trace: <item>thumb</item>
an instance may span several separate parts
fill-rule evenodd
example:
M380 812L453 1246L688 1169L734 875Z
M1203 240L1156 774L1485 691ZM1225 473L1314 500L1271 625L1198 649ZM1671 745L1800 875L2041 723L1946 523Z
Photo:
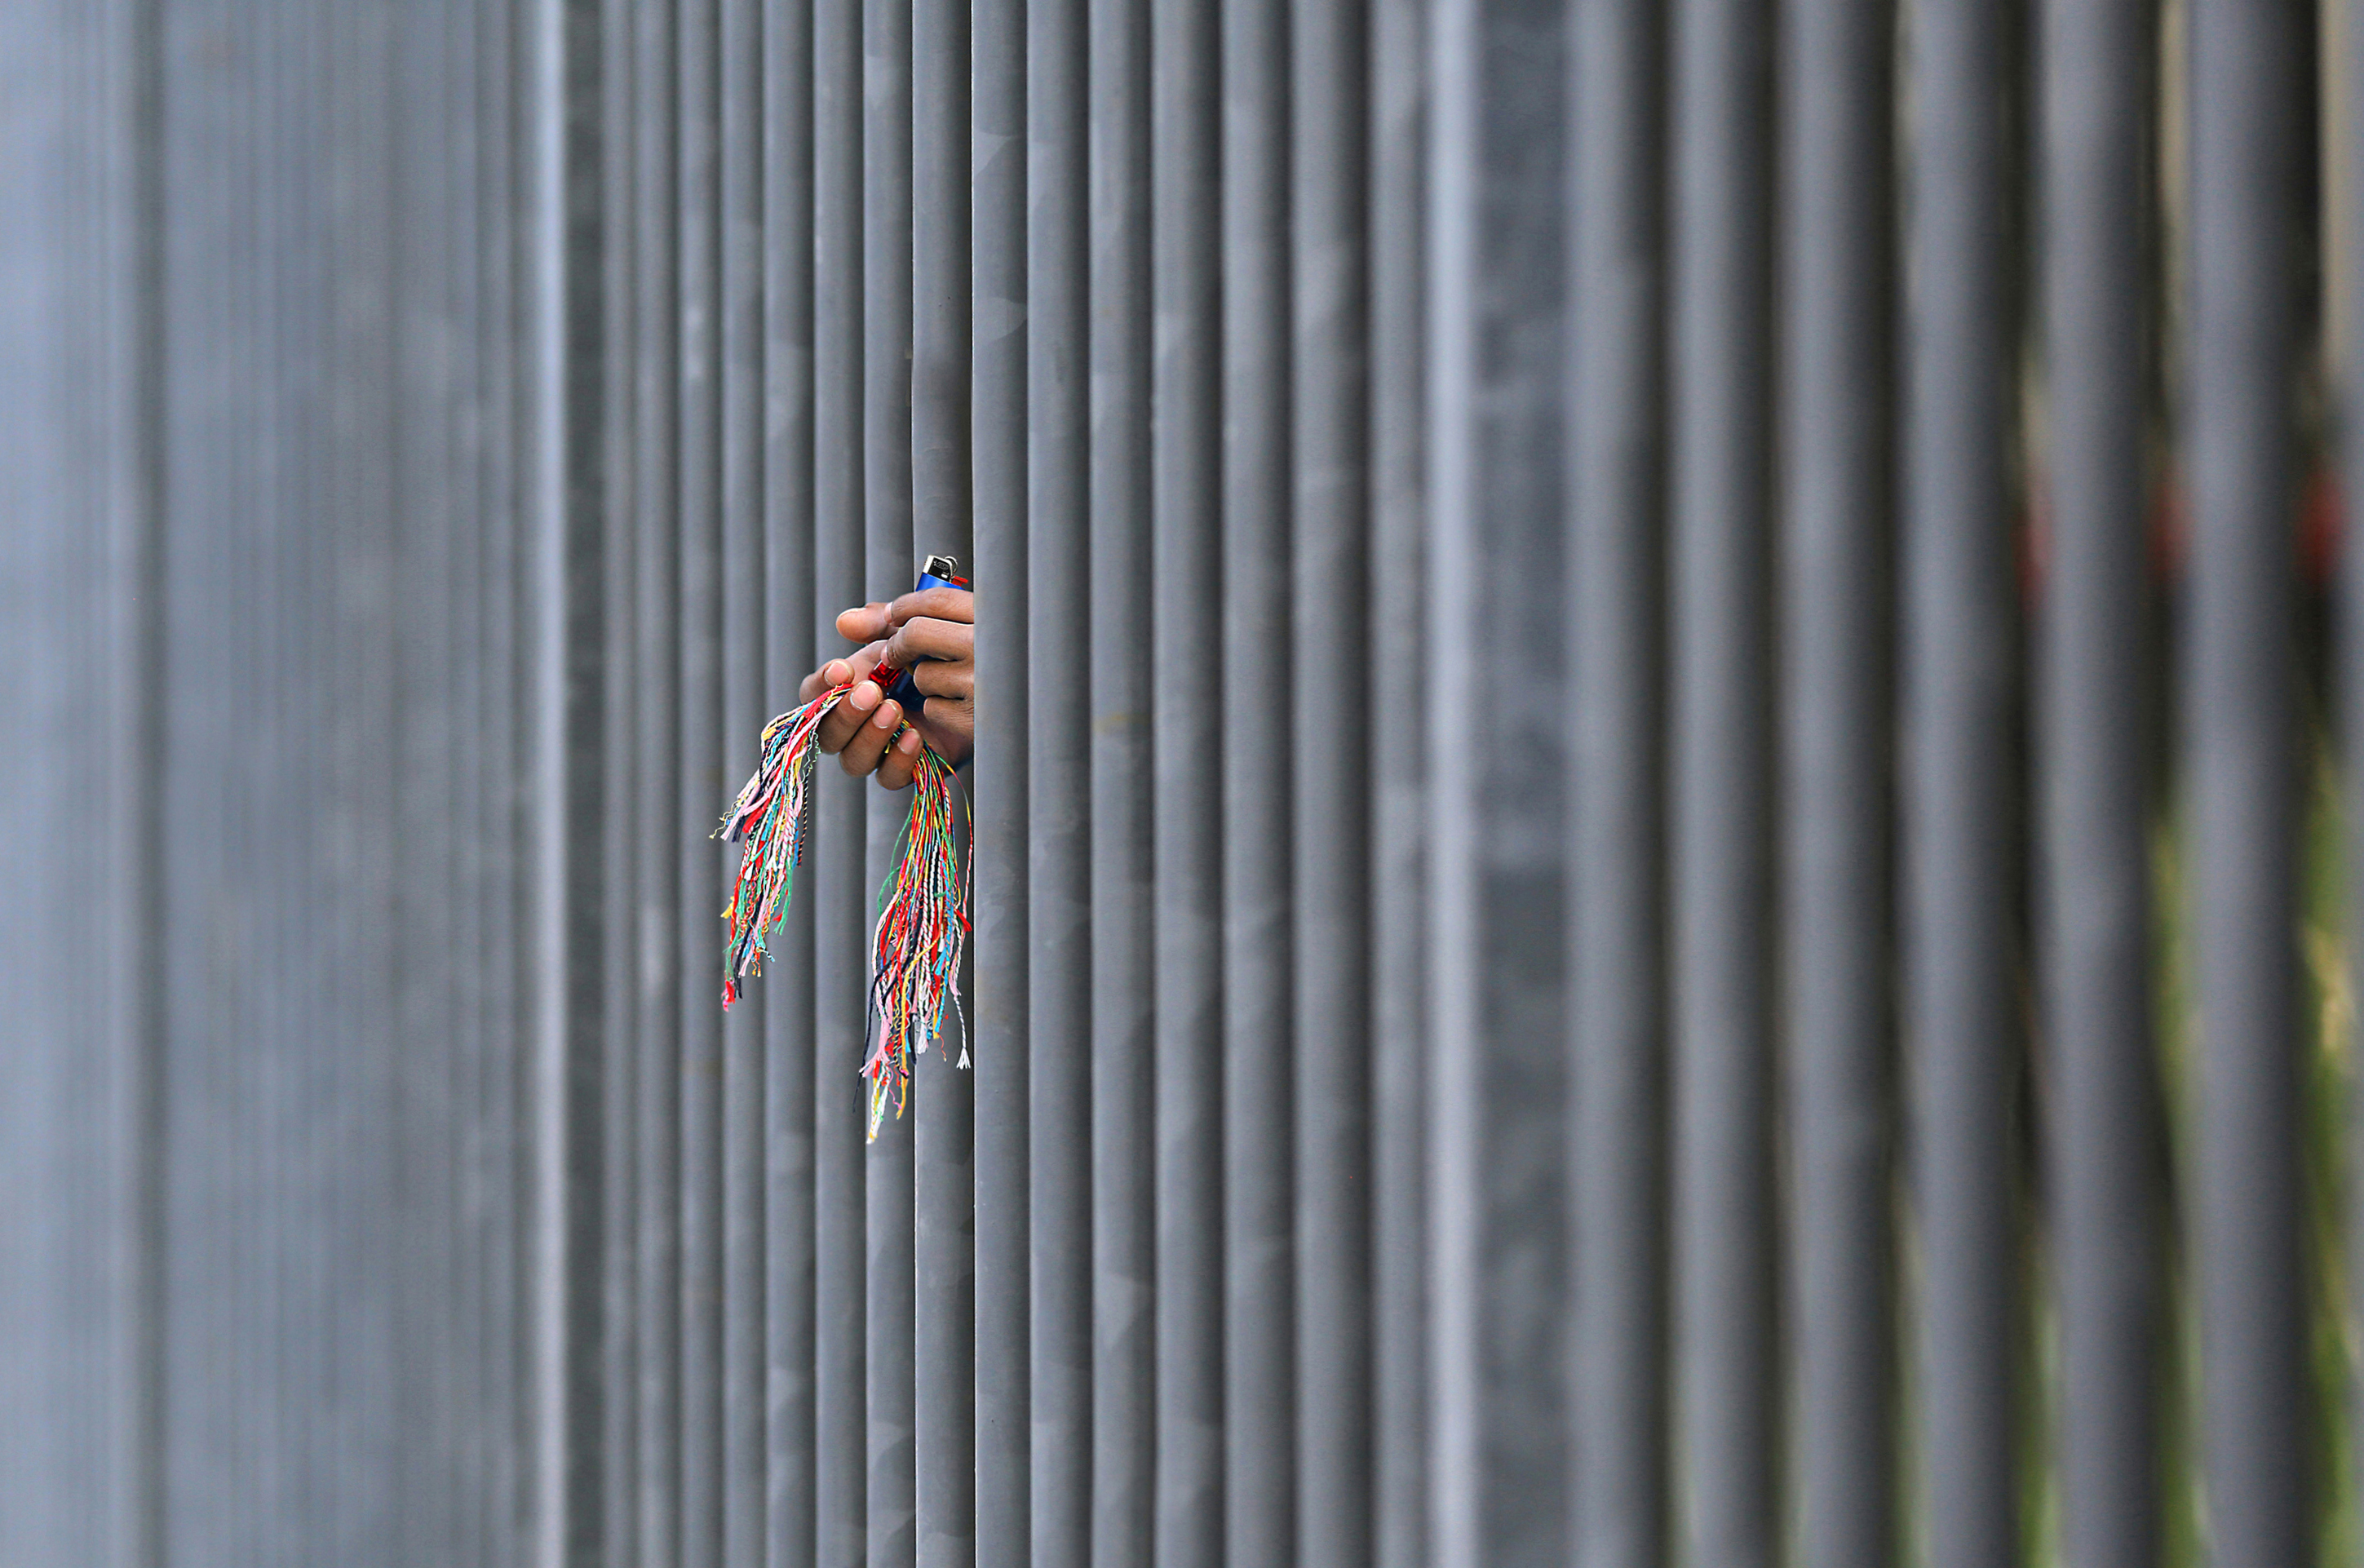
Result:
M841 636L856 643L867 643L882 639L887 633L886 604L873 602L842 611L835 621L836 629Z

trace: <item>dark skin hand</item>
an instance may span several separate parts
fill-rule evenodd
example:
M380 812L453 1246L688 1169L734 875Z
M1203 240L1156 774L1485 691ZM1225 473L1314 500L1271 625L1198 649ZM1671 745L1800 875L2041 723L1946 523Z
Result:
M851 679L857 684L824 719L817 734L822 752L838 756L847 774L875 775L882 788L896 791L910 785L923 741L955 767L969 759L974 741L973 594L965 590L940 587L907 594L888 604L874 603L841 612L835 624L841 635L864 645L849 658L831 660L802 681L797 700L806 702ZM883 659L894 667L910 670L923 699L921 713L909 714L869 677Z

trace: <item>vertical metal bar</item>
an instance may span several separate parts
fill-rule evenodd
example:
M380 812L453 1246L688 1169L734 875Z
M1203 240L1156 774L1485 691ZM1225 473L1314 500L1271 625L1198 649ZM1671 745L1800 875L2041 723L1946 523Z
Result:
M1368 1564L1373 1548L1370 898L1368 701L1370 442L1368 73L1370 52L1368 0L1294 0L1288 29L1291 150L1288 253L1293 285L1293 578L1291 683L1307 697L1292 708L1295 947L1294 1193L1298 1265L1294 1360L1299 1428L1298 1551L1308 1564Z
M1297 1486L1293 1007L1292 713L1296 682L1272 678L1291 637L1291 413L1289 20L1287 0L1227 0L1221 8L1223 310L1223 572L1225 1006L1224 1147L1226 1547L1230 1561L1286 1564L1295 1561Z
M1575 768L1574 1096L1570 1168L1576 1231L1575 1487L1577 1556L1586 1563L1649 1563L1666 1558L1666 1149L1662 604L1666 455L1664 20L1653 0L1588 6L1575 22L1573 540L1576 637L1571 716Z
M1567 1294L1567 1084L1568 812L1564 731L1566 647L1564 325L1567 285L1566 19L1558 9L1502 10L1463 0L1436 0L1433 13L1433 108L1430 151L1430 627L1433 689L1444 694L1494 690L1504 648L1516 649L1515 700L1437 701L1429 708L1431 915L1433 1444L1430 1481L1435 1561L1448 1565L1568 1557L1566 1297Z
M406 39L401 191L396 204L397 375L402 453L402 564L395 590L404 610L404 689L397 722L400 878L393 941L397 985L394 1027L407 1043L391 1112L404 1139L396 1178L407 1221L396 1313L407 1330L397 1351L413 1372L397 1385L394 1458L404 1510L397 1555L445 1559L456 1554L451 1489L452 1383L457 1362L451 1258L460 1230L453 1209L449 1140L455 1119L448 1080L460 949L454 939L458 813L452 785L457 751L458 632L452 610L460 537L455 484L462 465L452 412L460 400L460 361L444 349L455 333L463 165L458 152L453 95L466 86L453 59L453 8L435 6ZM618 1005L616 910L603 907L599 960L604 975L603 1022L612 1045L626 1012ZM617 895L616 863L631 856L630 823L609 810L599 820L604 902ZM605 1193L607 1294L631 1282L616 1275L615 1231L630 1221ZM604 734L608 756L630 758L630 735L618 731L611 711ZM628 508L605 506L606 550L630 523ZM617 692L613 665L630 659L630 641L611 645L606 691ZM602 1456L617 1454L612 1430L602 1438ZM613 1378L614 1358L604 1357L601 1375ZM616 1169L613 1148L602 1153L608 1170Z
M298 1337L291 1322L284 1267L273 1252L284 1207L270 1189L287 1159L277 1148L291 1092L285 1053L273 1047L274 1017L265 997L246 999L258 1046L251 1081L230 1091L253 1104L229 1156L230 1181L244 1204L251 1248L231 1263L235 1306L248 1321L234 1329L242 1390L239 1438L249 1454L241 1481L250 1495L280 1496L257 1484L258 1477L277 1467L267 1461L272 1407L289 1396L284 1366ZM317 174L254 204L263 209L262 222L243 201L231 204L261 233L278 230L279 254L266 261L249 251L240 258L255 266L256 280L248 303L253 330L284 365L325 386L329 377L313 323L290 319L291 278L319 268L318 240L276 209L299 191L318 190ZM478 648L475 748L481 767L474 801L477 878L468 892L480 934L496 911L493 857L484 845L498 822L485 778L495 771L491 735L496 689L489 628L496 528L488 523L479 531L477 583L470 610ZM229 582L266 588L255 596L274 650L296 644L295 610L318 586L305 576L309 538L280 562L266 565L249 538L239 541L250 553ZM311 718L284 682L268 682L245 721L273 723L265 757L274 771L320 766L300 749ZM260 939L284 954L291 949L284 934L287 909L301 902L296 871L259 856L250 889ZM284 515L289 473L313 480L300 434L283 430L284 453L276 465L256 465L239 476L251 488L240 497L250 516L275 521ZM257 166L319 139L317 127L291 133L287 124L299 116L288 62L282 59L258 71L273 135L254 154ZM471 1111L482 1124L484 1040L493 1015L492 997L499 976L496 946L487 943L474 1014L474 1050L461 1063ZM492 1205L485 1193L481 1136L472 1136L465 1148L473 1247L478 1248L471 1283L481 1325L493 1292L480 1250ZM489 331L480 353L478 394L487 428L478 476L481 502L488 514L504 503L492 478L499 464L492 453L497 423L494 334ZM285 1548L294 1525L294 1511L272 1506L264 1518L236 1519L226 1538L250 1558ZM481 262L476 292L480 328L498 320L490 260ZM489 230L486 159L479 154L476 212L479 224ZM480 1328L470 1350L476 1372L488 1365L490 1335ZM244 812L248 854L255 854L262 836L251 802ZM474 41L479 51L476 115L485 116L481 18ZM489 1462L478 1466L475 1502L481 1506L491 1484ZM479 1382L469 1416L481 1424L489 1382ZM317 56L305 61L317 73Z
M1091 0L1089 14L1090 457L1089 482L1092 1085L1093 1559L1100 1562L1145 1561L1151 1550L1154 1500L1154 1036L1150 691L1149 407L1151 387L1149 18L1147 0Z
M725 847L710 841L722 794L722 573L720 356L719 0L680 0L677 7L679 398L678 498L681 687L678 695L680 793L676 820L681 882L680 1192L681 1562L684 1568L714 1568L723 1561L722 1029L713 960Z
M1783 41L1782 252L1783 692L1783 898L1793 1182L1791 1194L1801 1545L1803 1560L1836 1568L1886 1562L1894 1548L1890 1184L1894 1035L1890 875L1890 541L1893 524L1889 164L1891 17L1887 0L1811 0L1789 18Z
M1775 1484L1779 1418L1776 1324L1771 811L1771 207L1772 6L1763 0L1688 0L1676 14L1674 170L1673 815L1675 1013L1676 1375L1684 1471L1682 1540L1689 1562L1773 1568L1782 1538Z
M276 1218L266 1183L278 1173L270 1150L284 1102L284 1056L272 1037L268 997L244 988L229 1018L256 1037L251 1064L226 1062L207 1033L192 1031L192 1078L210 1078L235 1134L217 1153L225 1190L242 1225L202 1219L192 1234L210 1234L211 1289L240 1395L227 1425L244 1461L207 1478L254 1497L268 1440L263 1412L284 1390L273 1338L289 1327L280 1315L282 1282L266 1219ZM227 633L197 645L188 674L219 691L229 671L245 665L237 656L237 630L251 616L274 651L293 644L288 603L307 588L296 560L260 560L251 531L229 529L216 516L203 526L225 544L232 564L209 585ZM257 801L240 800L216 783L226 757L218 745L184 732L171 742L203 780L190 803L228 816L226 879L247 913L258 948L284 953L289 868L262 855ZM294 243L273 257L253 240L277 214L274 203L240 192L223 201L220 219L252 278L245 288L233 288L221 319L245 328L262 349L256 357L318 375L318 359L283 319L282 297L297 265ZM301 139L284 129L292 112L265 52L258 50L252 108L229 111L220 158L257 166ZM268 722L257 758L273 770L318 765L300 752L300 729L285 722L286 683L259 680L221 705L225 729ZM301 469L300 443L281 433L287 449L268 470L257 461L224 465L214 504L229 501L246 517L274 521L284 514L282 472ZM217 1540L252 1558L267 1550L262 1525L226 1508ZM251 384L231 393L251 420L266 398ZM171 880L184 883L214 868L175 867Z
M473 1501L463 1475L470 1428L472 1351L479 1337L466 1308L474 1277L466 1156L472 1136L464 1079L483 980L484 953L474 939L478 909L468 892L477 877L478 822L475 807L479 750L474 727L480 673L474 608L481 528L462 524L453 530L445 612L451 625L452 748L449 780L452 826L449 887L452 965L450 1040L433 1091L445 1110L448 1129L434 1158L448 1195L443 1214L452 1232L443 1249L449 1299L448 1362L439 1380L442 1435L438 1467L442 1517L423 1539L452 1555L469 1546ZM454 453L451 503L462 519L480 512L480 466L466 423L479 398L479 215L474 17L454 15L447 19L451 191L451 329L454 344L452 400L447 414ZM641 859L640 823L629 826L635 866Z
M316 533L307 565L316 567L283 678L301 690L316 774L346 811L340 863L301 862L290 882L290 946L281 952L301 972L326 973L321 1052L298 1054L299 1031L276 1021L270 1031L289 1053L292 1116L284 1135L290 1217L274 1228L293 1305L279 1338L295 1433L290 1467L304 1502L282 1514L298 1550L362 1564L392 1561L392 1533L370 1522L393 1496L385 1468L372 1466L394 1370L390 1280L390 1121L380 1114L396 1055L387 1009L395 977L383 933L394 887L393 797L382 744L395 715L395 602L386 592L327 611L331 585L385 581L394 564L393 409L384 365L393 286L386 180L391 160L390 81L383 32L349 17L330 27L311 153L329 175L373 182L373 196L341 208L324 228L318 292L307 291L330 371L322 398L300 419L302 460L290 518L317 506L334 521ZM510 695L522 686L524 639L517 626L525 530L520 508L510 512ZM513 1163L503 1218L512 1248L508 1305L519 1306L526 1232ZM523 1359L512 1338L508 1413L522 1418ZM503 1084L516 1129L524 1052L518 1051ZM507 1020L517 1041L528 1021L521 987L511 992ZM524 762L524 736L513 705L507 714L511 759ZM331 1416L331 1389L351 1401L349 1417ZM520 909L523 878L507 882L510 912ZM511 396L520 398L526 372L516 364ZM512 1442L510 1484L522 1480ZM507 948L521 969L524 944ZM510 343L523 338L512 315Z
M0 971L10 1003L10 1046L0 1070L0 1165L15 1195L0 1228L0 1397L16 1415L0 1444L0 1556L25 1561L106 1561L129 1567L162 1562L161 1435L162 1181L161 1046L164 1014L162 724L163 225L160 17L151 6L20 7L0 26L0 72L25 132L0 174L0 201L17 218L0 249L11 285L0 297L0 449L8 524L0 550L11 592L0 635L11 670L44 672L0 693L0 850L12 887ZM89 953L139 951L140 971L103 988L84 982Z
M2004 480L2006 394L2005 11L1977 0L1932 0L1917 9L1910 34L1911 169L1904 615L1906 1018L1912 1047L1911 1144L1922 1263L1917 1348L1926 1526L1934 1568L1999 1568L2020 1555L2013 1418L2013 1248L2008 1143L2015 1053L2012 962L2017 636Z
M346 812L340 864L304 866L290 923L336 896L336 913L311 919L288 958L306 970L337 974L324 999L325 1060L296 1058L286 1170L304 1194L289 1205L301 1217L277 1227L297 1306L285 1322L299 1457L291 1468L313 1492L294 1531L305 1548L359 1563L392 1561L393 1534L369 1521L394 1495L387 1469L362 1470L380 1450L396 1357L392 1297L391 1121L382 1114L396 1058L388 1009L396 980L384 935L396 885L394 799L385 745L396 714L397 605L383 592L329 615L311 599L284 677L305 690L321 777ZM297 494L338 521L317 535L318 587L385 581L396 562L392 380L383 368L392 332L391 206L385 197L394 147L385 33L353 25L333 41L321 127L329 171L378 183L373 197L351 205L330 227L317 308L333 373L306 440L313 481ZM506 1215L522 1258L524 1204L513 1202ZM345 1419L329 1416L333 1389L351 1401ZM300 1035L282 1025L272 1029L295 1049ZM520 1033L527 1015L519 1005L509 1015ZM523 736L512 719L511 742L523 753ZM508 1369L521 1389L522 1356Z
M256 722L268 711L256 682L224 678L231 640L251 622L259 639L276 636L275 604L235 605L225 590L253 567L244 531L223 521L260 516L254 443L227 439L251 416L242 376L227 376L219 397L186 369L233 341L275 350L257 300L272 280L240 242L252 228L242 182L206 176L251 166L253 132L272 109L262 49L229 61L209 91L173 94L163 106L173 214L168 242L183 253L229 254L237 265L171 267L166 286L167 353L173 356L164 416L178 437L167 444L165 480L174 510L168 521L164 752L168 768L160 784L168 856L162 890L167 931L183 935L158 957L170 989L195 973L188 937L209 912L227 909L249 941L262 937L257 884L262 879L253 814L216 793L226 748L241 734L256 766L277 764L283 730ZM264 1074L259 1047L230 1065L215 1060L213 1039L258 1034L251 996L242 988L175 1011L162 1050L173 1169L164 1223L168 1238L166 1435L168 1495L191 1502L170 1529L170 1552L254 1556L239 1533L252 1524L236 1506L259 1443L251 1412L264 1381L262 1368L229 1308L261 1271L246 1171ZM172 15L167 49L180 50L215 16L195 8ZM207 833L186 834L191 821L208 823Z
M864 1061L865 980L864 788L832 768L821 768L813 824L815 1234L818 1310L815 1347L817 1562L824 1568L851 1568L864 1562L867 1535L866 1260ZM862 0L816 0L813 90L815 96L815 588L812 657L817 665L845 651L833 624L838 610L862 600L866 574L864 537Z
M1188 0L1155 0L1152 10L1153 274L1154 329L1151 525L1154 759L1154 1560L1167 1568L1213 1568L1223 1562L1222 911L1221 456L1220 8Z
M971 224L969 168L971 90L970 10L961 0L916 0L912 16L912 274L914 281L911 465L914 543L921 553L948 553L966 563L971 554ZM898 579L897 594L909 591L909 581Z
M1091 1213L1090 885L1089 697L1088 445L1087 33L1085 0L1031 0L1027 9L1028 274L1028 574L1030 1160L1033 1561L1049 1568L1077 1568L1090 1561L1092 1462Z
M782 711L792 704L815 650L816 564L823 522L816 506L814 0L765 0L762 23L764 329L764 556L766 588L764 708ZM816 1367L814 896L808 882L804 897L793 901L769 942L775 956L765 980L763 1151L765 1343L765 1568L810 1568L816 1552Z
M721 638L722 705L708 813L717 821L759 754L758 738L769 714L765 468L764 61L762 0L721 0L719 43L719 367L720 378ZM719 1184L720 1297L719 1522L722 1563L753 1564L764 1550L766 1369L764 1305L766 1046L772 987L747 992L722 1025ZM718 845L722 894L727 899L738 866L739 846ZM719 947L716 902L708 909L707 955Z
M605 1044L601 1053L603 1162L602 1430L597 1473L604 1540L616 1558L637 1557L640 1547L639 1320L634 1309L638 1282L640 943L641 893L637 836L643 812L638 790L635 750L639 736L638 529L637 249L634 239L638 86L633 58L632 10L628 0L605 0L599 14L601 209L603 254L601 396L607 422L604 473L606 632L601 655L605 699L603 770L608 796L603 825L603 946Z
M486 563L482 608L485 644L484 751L489 784L485 824L487 980L482 1057L478 1060L484 1333L480 1393L484 1560L499 1564L514 1558L520 1500L516 1394L521 1316L522 1253L519 1244L519 1039L525 971L520 946L522 857L516 851L523 823L519 720L522 708L520 528L522 508L519 230L518 219L518 7L496 4L478 11L483 123L485 325Z
M985 1568L1025 1568L1031 1562L1029 1262L1029 1126L1028 873L1029 857L1027 374L1026 6L1016 0L979 0L972 6L970 128L973 309L969 401L976 580L981 587L977 643L972 884L975 910L975 1422L976 1554Z
M117 515L117 588L131 597L112 651L131 689L117 709L116 778L146 781L136 801L117 801L108 818L117 825L115 907L131 913L125 935L151 959L129 986L121 1017L133 1036L129 1046L117 1046L125 1132L136 1145L119 1169L133 1184L128 1203L134 1255L127 1275L128 1474L119 1495L121 1561L129 1568L163 1568L169 1551L167 1301L171 1236L166 1227L171 1166L167 1099L164 872L167 850L163 801L167 634L165 531L169 473L168 231L164 21L161 5L136 2L126 11L128 114L119 120L130 150L123 283L129 290L123 363L132 386L115 410L125 422L114 449L128 478Z
M1374 1211L1376 1561L1380 1568L1425 1568L1432 1559L1429 1525L1428 1103L1427 647L1416 629L1427 619L1426 245L1430 0L1376 0L1373 7L1371 318L1373 430L1369 737L1366 749L1376 790L1371 843L1374 912L1372 1188Z
M2044 275L2051 531L2041 600L2042 1023L2058 1088L2048 1137L2050 1259L2058 1289L2061 1379L2058 1434L2063 1559L2095 1568L2141 1568L2158 1561L2162 1159L2148 956L2152 922L2147 839L2150 817L2141 709L2144 607L2143 351L2141 211L2145 51L2152 47L2150 7L2139 0L2052 1L2044 11Z
M452 1547L454 1552L480 1551L483 1508L479 1408L485 1324L479 1186L474 1169L481 1129L475 1082L485 1033L485 1002L493 959L484 937L485 906L485 712L486 678L482 607L485 528L480 521L457 535L454 594L457 758L455 794L461 825L454 879L457 950L454 1047L445 1071L455 1124L448 1150L453 1188L454 1364L452 1374ZM455 19L455 93L466 110L452 115L463 140L453 157L462 169L460 261L462 307L455 337L461 348L467 419L481 420L486 376L485 238L483 143L488 131L483 106L480 19L473 14ZM462 502L473 517L482 520L492 510L479 430L471 430Z
M912 479L914 545L971 561L970 419L969 7L965 0L917 0L912 11L913 217ZM916 1452L919 1556L932 1568L966 1568L976 1546L974 1090L965 1015L914 1063L914 1145L920 1177L916 1199Z
M599 1462L607 1178L600 1060L605 1041L606 834L609 820L605 666L608 574L604 482L605 423L597 0L545 0L522 16L521 123L527 152L519 196L528 232L520 337L526 358L523 596L529 633L519 726L536 798L556 809L527 815L530 856L520 890L536 937L524 944L531 1068L519 1104L521 1254L530 1260L522 1295L519 1440L528 1472L520 1554L541 1564L593 1563L608 1557Z
M2297 9L2286 5L2194 0L2190 49L2191 274L2190 414L2195 510L2185 675L2185 726L2196 874L2193 927L2200 1002L2195 1255L2199 1258L2206 1494L2213 1548L2223 1562L2297 1562L2309 1548L2297 998L2293 920L2298 902L2291 406L2296 324L2290 280L2296 206Z
M471 607L476 528L454 524L444 596L450 631L452 760L445 784L452 826L448 867L449 1041L429 1092L444 1114L444 1135L431 1155L441 1191L440 1217L451 1232L442 1248L441 1283L446 1294L445 1363L435 1381L440 1438L433 1456L440 1506L418 1539L423 1548L452 1556L462 1551L469 1513L463 1483L467 1351L474 1331L461 1311L469 1277L461 1152L467 1137L459 1069L471 1036L482 954L472 937L472 902L459 896L474 877L472 705L475 678ZM453 454L450 486L456 520L475 512L475 467L464 430L476 396L475 322L476 227L474 217L475 116L460 109L474 103L473 17L448 17L444 61L451 103L444 117L453 141L445 155L450 179L450 342L462 345L452 355L451 388L443 419ZM635 955L635 991L628 1071L640 1076L638 892L626 918ZM637 883L641 855L641 817L620 824ZM637 1209L624 1220L636 1234L635 1263L624 1288L636 1294L641 1286ZM637 790L639 733L636 709L634 731L621 741L632 759ZM640 678L641 649L636 624L634 642L620 653ZM638 547L637 489L622 500ZM635 134L637 120L621 133L628 143ZM639 412L635 383L626 390ZM638 313L637 293L623 307Z
M916 566L912 528L912 14L909 0L866 0L864 7L864 248L865 598L886 602L909 590ZM914 1126L899 1111L883 1123L865 1153L867 1259L868 1562L875 1568L902 1568L916 1559ZM895 840L908 812L907 797L868 789L865 887L876 890L889 874Z
M678 1561L680 1519L679 1182L680 1077L677 1042L683 1006L678 833L680 825L678 544L674 525L677 506L677 319L675 296L675 77L672 6L660 2L639 9L636 239L638 262L636 437L638 507L640 740L637 792L641 805L641 974L639 1204L641 1456L641 1560L645 1568L669 1568Z
M318 1343L304 1292L316 1268L287 1257L284 1236L303 1225L318 1202L294 1131L306 1118L308 1075L285 1049L276 1000L265 990L258 999L262 1070L249 1154L259 1244L248 1353L262 1396L250 1412L261 1451L267 1453L290 1425L304 1432L298 1453L255 1465L259 1493L276 1482L282 1498L318 1474L308 1469L318 1437L281 1413L302 1406ZM337 368L332 332L317 307L322 274L333 263L327 221L307 230L296 223L285 266L267 266L262 319L277 335L290 368L331 387ZM307 667L320 660L308 612L323 587L329 536L315 536L277 561L258 562L251 579L274 590L275 648ZM329 492L324 460L307 416L265 404L286 445L282 462L258 475L258 516L276 520ZM314 180L333 162L317 156L329 137L318 99L332 57L331 18L323 15L302 38L314 79L282 88L270 156L292 161L300 147L315 149ZM486 577L478 614L486 647L487 763L496 771L507 760L504 697L506 530L487 528ZM321 746L320 683L275 679L265 711L289 729L277 752L281 766L329 772L333 764ZM488 266L487 319L499 325L487 356L488 471L497 517L506 523L507 363L497 331L506 325L506 273ZM289 861L272 868L266 887L266 952L296 963L322 957L322 931L297 931L294 912L306 902L306 868ZM318 1541L322 1511L283 1503L254 1533L258 1551L298 1553ZM508 966L488 966L486 1023L507 1028ZM486 1158L479 1163L481 1236L496 1234L503 1215ZM505 858L493 852L482 888L486 915L498 915ZM498 1302L501 1281L490 1270L478 1276L484 1302ZM499 1343L489 1335L479 1344L485 1365L496 1368ZM483 825L497 833L499 802L492 796ZM493 1092L478 1058L479 1105ZM493 1462L484 1470L486 1493L498 1484ZM282 60L279 73L293 77L292 62Z

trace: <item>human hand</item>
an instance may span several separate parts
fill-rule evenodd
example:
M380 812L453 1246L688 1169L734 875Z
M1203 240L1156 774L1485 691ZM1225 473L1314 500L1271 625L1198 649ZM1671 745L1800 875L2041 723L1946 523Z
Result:
M888 604L874 603L842 612L836 623L839 633L864 645L848 658L831 661L802 682L798 700L805 702L851 680L854 687L823 721L817 736L822 751L838 756L849 775L875 774L883 789L900 790L911 782L922 741L956 767L973 751L974 705L973 595L965 589L937 588L909 593ZM909 715L870 678L882 660L894 668L909 670L922 696L921 712Z

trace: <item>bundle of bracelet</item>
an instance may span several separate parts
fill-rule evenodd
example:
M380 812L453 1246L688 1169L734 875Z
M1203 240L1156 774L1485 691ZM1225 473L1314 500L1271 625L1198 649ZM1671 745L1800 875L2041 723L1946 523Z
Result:
M879 893L869 1010L872 1047L861 1070L870 1083L869 1136L875 1139L891 1095L898 1118L908 1106L911 1062L940 1033L948 999L958 1018L957 976L969 924L967 870L960 846L965 824L955 822L966 803L948 762L924 745L914 765L911 805L894 868ZM766 938L788 903L808 832L820 721L853 689L850 681L770 722L763 732L761 762L719 830L725 841L746 845L724 918L729 924L723 998L725 1009L739 996L741 979L761 975ZM868 677L892 690L898 672L883 666ZM964 1018L959 1066L968 1067Z

